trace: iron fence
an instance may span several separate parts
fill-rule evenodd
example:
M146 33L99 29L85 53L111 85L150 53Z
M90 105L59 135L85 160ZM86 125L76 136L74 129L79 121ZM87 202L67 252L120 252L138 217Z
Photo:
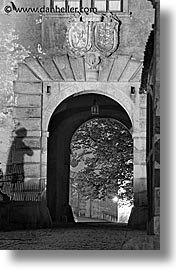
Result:
M36 183L36 179L29 179L28 181L24 181L24 179L23 175L18 174L15 179L17 180L14 183L14 175L6 175L1 177L0 180L0 188L2 193L7 195L10 199L10 200L17 201L40 201L45 197L46 187L46 178L42 178L38 179Z

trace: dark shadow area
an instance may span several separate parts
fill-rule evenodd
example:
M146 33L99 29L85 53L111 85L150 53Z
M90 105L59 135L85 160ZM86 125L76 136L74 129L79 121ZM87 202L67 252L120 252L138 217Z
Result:
M30 139L26 139L26 144L24 140L27 136L27 130L24 128L20 128L15 131L16 136L15 136L10 149L8 157L6 169L6 173L1 178L2 185L1 189L4 196L8 197L8 201L3 199L0 203L0 230L6 230L10 231L15 230L19 230L51 227L52 221L48 210L45 203L42 199L42 191L45 187L45 183L41 180L36 179L32 177L28 178L29 173L25 175L26 169L31 169L30 164L30 159L25 161L25 155L30 156L29 157L33 155L33 151L30 147L26 145L27 141L30 145ZM32 176L32 170L31 173Z
M123 124L129 131L132 127L132 123L125 109L119 104L106 96L98 95L91 93L89 94L72 96L63 101L56 109L51 117L48 129L49 133L48 143L47 176L47 204L51 214L53 222L58 224L70 219L65 215L66 211L65 206L70 204L69 199L70 166L70 152L71 154L70 146L71 140L74 133L83 123L94 118L113 118ZM91 107L94 102L95 97L99 106L99 112L93 115L91 111Z
M7 164L6 174L10 174L12 171L9 166L16 165L17 163L19 169L13 170L13 172L19 172L23 177L24 180L24 158L25 154L31 156L33 155L33 151L28 145L27 147L23 140L26 136L27 138L27 131L25 128L21 128L15 131L16 135L16 136L13 141L9 154Z
M26 155L31 156L33 155L33 151L28 145L27 147L25 143L23 140L27 135L27 130L24 128L20 128L15 132L16 136L15 136L10 149L7 161L6 170L5 175L3 175L2 180L3 184L2 185L2 192L8 196L10 201L11 200L20 200L20 198L16 197L15 196L15 192L19 192L23 190L24 186L25 173L24 172L24 156Z
M173 25L174 15L167 11L161 11L161 16L160 20L161 28L161 66L160 64L161 71L160 75L161 83L161 89L160 93L161 99L161 160L162 158L161 165L160 173L161 181L161 204L160 208L161 216L161 250L169 260L172 256L173 250L173 238L175 234L174 230L175 226L173 226L174 219L173 218L174 215L173 210L174 209L173 204L175 200L173 196L173 189L175 184L175 180L173 176L175 169L175 156L173 153L173 146L175 142L173 132L173 125L175 117L174 111L175 109L173 98L174 91L172 85L175 78L175 72L172 65L174 64L172 54L175 50L172 41L173 34L175 27ZM175 135L175 129L174 132Z
M15 136L9 151L6 168L5 174L1 176L1 190L0 197L1 195L0 206L0 230L5 230L24 229L30 227L30 223L35 225L37 212L35 207L38 207L31 200L32 189L34 185L32 182L25 182L25 175L24 162L25 155L31 156L33 155L33 151L30 147L25 144L24 140L27 136L27 130L24 128L20 128L15 131L16 136Z

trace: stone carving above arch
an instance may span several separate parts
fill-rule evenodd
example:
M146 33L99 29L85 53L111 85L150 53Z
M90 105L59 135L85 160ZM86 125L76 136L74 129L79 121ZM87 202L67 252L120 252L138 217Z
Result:
M69 56L67 54L55 56L54 58L48 58L39 59L32 57L26 58L24 62L19 64L19 70L18 81L29 81L29 74L31 79L45 81L73 82L81 82L85 81L94 82L98 81L109 82L140 82L141 76L142 67L143 61L135 59L129 55L119 55L115 57L99 57L93 52L91 52L91 60L89 55L85 57L79 57L77 58Z
M89 66L86 67L84 58L74 58L67 55L60 56L57 56L52 59L43 60L31 57L26 58L24 62L19 65L19 73L18 82L43 82L43 103L42 130L47 131L49 120L56 107L65 99L70 96L79 93L98 93L109 97L116 101L125 109L133 123L135 120L135 127L137 127L138 116L137 112L138 108L136 98L140 83L142 66L142 61L135 59L128 55L119 55L116 57L105 58L99 62L95 59L96 66L94 66L94 57L90 62ZM136 96L131 97L131 85L136 89ZM52 87L50 95L46 93L47 85Z

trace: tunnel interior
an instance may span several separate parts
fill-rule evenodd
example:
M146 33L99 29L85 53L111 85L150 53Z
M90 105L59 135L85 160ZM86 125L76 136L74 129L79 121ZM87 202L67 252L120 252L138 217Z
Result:
M56 108L51 117L48 129L49 134L48 141L47 168L47 203L52 219L54 223L70 222L74 221L69 204L69 192L70 170L70 145L73 134L83 123L93 118L112 118L118 121L127 127L129 130L132 129L132 124L128 114L121 105L112 99L106 96L93 93L88 93L83 95L75 95L70 97L65 100ZM95 100L99 107L99 111L96 115L91 113L91 106L94 104Z

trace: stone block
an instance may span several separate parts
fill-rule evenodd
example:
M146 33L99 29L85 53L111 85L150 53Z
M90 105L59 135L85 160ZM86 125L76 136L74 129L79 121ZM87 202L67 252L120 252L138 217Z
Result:
M154 234L160 234L160 216L155 216L154 219Z
M147 184L146 173L146 169L145 168L145 173L144 171L142 175L142 172L138 173L137 175L136 170L135 168L134 175L134 186L133 188L135 193L142 192L147 190ZM137 164L135 167L136 169ZM139 176L140 174L140 178Z
M90 71L86 71L86 81L95 82L98 80L98 71L92 71L94 70Z
M40 186L41 180L40 178L28 177L27 176L24 178L24 182L25 186L31 185Z
M140 66L139 68L133 76L131 77L130 82L140 82L141 81L142 69L144 67Z
M0 230L5 230L9 229L9 202L1 201L0 202Z
M122 73L126 66L129 61L130 57L131 56L119 55L115 60L113 65L112 68L109 78L109 81L119 81L120 77L121 77Z
M155 203L155 215L160 215L160 187L155 187L154 191Z
M42 151L43 153L47 152L47 145L48 139L47 141L47 136L42 136Z
M160 168L155 168L154 173L154 177L155 187L160 187Z
M120 78L119 81L124 82L130 81L133 76L138 70L141 65L141 62L136 60L131 59L127 64L127 65Z
M146 120L142 119L140 119L139 123L139 127L141 131L146 131Z
M158 134L160 133L160 116L156 116L155 119L155 133Z
M38 94L42 94L42 83L40 82L23 82L15 81L14 84L14 89L15 93L26 94L33 94L31 95Z
M27 136L28 134L28 130L31 131L40 131L41 129L41 119L39 118L30 118L26 119L19 119L15 120L16 128L16 130L21 128L25 128L27 131Z
M21 140L21 138L17 137L16 136L15 143L15 148L18 149L25 149L26 145L27 146L33 149L40 149L41 144L41 140L40 137L27 137L23 139L23 143Z
M28 130L27 133L27 137L32 137L33 138L37 137L41 137L41 131L33 130L35 131L31 130ZM15 131L13 134L13 137L16 137Z
M54 82L44 82L43 85L43 125L45 125L45 115L46 117L48 112L49 113L53 112L56 107L52 107L56 105L54 104L59 101L61 97L60 88L60 83L66 83L64 82L56 82L52 81ZM47 86L50 86L50 94L47 94Z
M159 99L156 104L156 115L159 116L160 116L160 99Z
M30 108L26 107L14 107L13 112L13 118L40 118L41 116L41 108L31 107Z
M147 96L143 94L140 94L139 97L139 101L140 107L143 107L141 106L146 107L147 100Z
M145 178L146 176L146 165L142 164L134 164L134 176L136 179Z
M47 164L42 163L41 172L41 177L42 177L46 178L47 172Z
M155 98L158 100L160 100L160 81L158 80L159 81L155 81L155 87L154 85L155 94ZM159 115L159 114L158 113L158 115Z
M42 163L45 163L46 165L47 161L47 151L42 151Z
M36 164L38 163L32 164L34 163L26 163L24 164L23 165L24 169L24 173L25 177L30 177L39 178L40 176L40 163Z
M75 81L72 71L69 60L67 55L64 55L60 56L56 56L54 59L54 61L62 77L65 81Z
M154 147L155 148L154 151L155 157L155 161L159 163L160 165L160 139L159 139L155 142Z
M147 228L148 214L148 208L146 207L138 207L134 206L132 209L128 223L128 226L131 228L137 229L141 229L145 230Z
M40 62L42 65L46 70L49 75L50 75L51 79L55 80L56 81L63 81L63 79L61 75L57 69L55 64L52 59L48 58L44 59L41 61Z
M160 162L159 164L156 160L154 163L154 168L157 170L161 169L160 168Z
M139 115L141 119L142 119L146 118L147 112L146 108L140 108L139 111Z
M51 79L45 70L41 65L36 58L31 57L27 57L25 60L26 63L30 69L34 72L37 77L38 77L43 81L47 81L51 80Z
M37 149L33 150L33 155L32 156L25 154L24 157L24 163L32 163L30 162L35 163L36 163L40 162L40 158L41 152L40 150L35 150Z
M141 165L139 164L145 164L146 158L146 151L144 150L136 150L135 148L134 155L134 161L135 165L137 164Z
M158 237L156 236L150 236L144 235L146 236L140 235L137 237L128 238L128 233L127 236L126 240L123 245L121 249L124 250L156 250L160 250L160 241Z
M23 164L26 163L38 163L40 162L40 158L41 152L40 150L33 150L30 148L26 149L12 151L12 162L15 163Z
M114 59L110 58L109 59L107 58L108 59L103 59L100 66L99 72L98 81L100 81L104 82L108 80L110 72L114 62Z
M146 148L146 140L144 136L144 138L142 137L135 137L133 143L134 141L134 148L138 150L145 150Z
M20 81L33 82L37 82L42 79L39 78L39 77L34 74L26 64L22 63L21 62L18 66L18 80Z
M147 191L145 187L144 187L145 189L141 191L136 191L136 187L134 191L135 192L134 195L135 202L135 206L139 206L142 207L140 206L144 207L145 205L145 208L148 204L147 195ZM140 187L141 189L143 188L141 187Z
M10 207L9 216L9 225L11 229L25 229L40 228L51 227L52 223L52 222L49 211L45 203L41 202L13 202L8 206Z
M18 107L41 107L41 96L39 95L29 95L17 94L16 97L16 103Z
M69 59L73 73L74 73L74 77L76 81L85 81L85 70L84 59L82 58L75 58L69 57Z

